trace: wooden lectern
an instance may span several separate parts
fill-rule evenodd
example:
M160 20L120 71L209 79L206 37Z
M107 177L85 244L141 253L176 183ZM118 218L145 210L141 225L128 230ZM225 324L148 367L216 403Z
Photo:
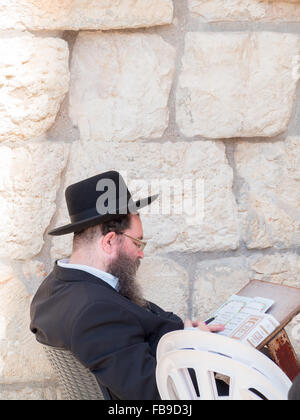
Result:
M280 325L258 348L260 350L267 346L271 357L278 366L284 371L292 382L300 372L300 366L295 352L284 328L296 315L300 313L300 289L293 287L285 286L264 281L251 280L237 295L248 297L261 297L271 299L275 301L274 305L266 312L276 318Z

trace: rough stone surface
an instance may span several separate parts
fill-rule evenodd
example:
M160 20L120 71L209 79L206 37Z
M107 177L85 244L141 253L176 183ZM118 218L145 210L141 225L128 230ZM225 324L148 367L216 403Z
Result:
M23 264L22 269L22 273L24 277L24 283L26 286L28 291L33 295L34 295L39 286L45 278L47 275L45 264L40 261L36 260L28 260Z
M72 30L95 29L107 29L130 28L144 27L156 25L168 24L172 22L173 14L173 5L172 0L64 0L2 0L0 7L0 29L27 29L36 30L47 29Z
M149 257L143 259L140 267L138 271L138 280L142 288L143 294L146 299L160 306L166 311L172 312L179 316L184 320L187 316L188 307L189 285L189 278L187 272L173 261L165 258L157 257Z
M286 248L300 245L300 160L299 156L300 146L300 137L289 137L284 140L273 143L250 143L238 142L235 154L235 158L237 173L243 182L239 196L239 208L242 225L242 231L243 239L249 249L258 248L262 249L271 247L280 248Z
M1 264L0 269L0 299L1 303L0 310L0 383L3 384L38 381L53 379L51 368L47 361L42 349L42 346L37 343L34 336L29 329L30 320L29 309L31 298L27 291L10 266Z
M40 136L48 130L54 121L62 101L69 87L69 79L68 60L69 52L67 43L61 39L53 38L39 38L28 34L16 37L3 37L0 40L0 141L5 141L25 140Z
M85 144L73 143L71 151L69 165L66 174L64 188L73 183L93 175L109 170L116 169L122 172L135 199L146 197L160 192L161 197L152 205L141 210L145 239L149 241L145 253L149 255L156 252L179 251L193 252L198 251L209 251L235 249L239 243L239 235L237 219L237 208L232 192L232 170L229 166L225 154L224 144L211 141L187 143L138 143L118 144L103 142L91 141ZM192 213L189 209L185 210L186 203L181 214L175 214L176 207L181 197L184 204L183 192L193 200L192 211L199 208L193 195L193 190L185 189L183 180L199 180L203 181L203 190L194 189L199 195L203 193L204 213L203 219L198 211L190 218L188 213ZM71 248L72 234L61 237L53 238L52 259L69 255ZM70 223L66 207L63 202L54 226L59 226ZM175 187L175 199L163 187L163 181L170 181ZM170 208L163 201L170 195Z
M200 17L206 21L212 22L227 21L254 21L277 22L300 22L300 5L299 0L188 0L189 9L193 17Z
M231 258L208 261L204 261L197 264L193 294L193 311L194 317L201 320L206 319L232 295L236 293L249 282L251 273L248 266L246 259L242 257Z
M38 143L25 143L22 147L13 148L6 146L0 146L0 240L5 246L1 247L0 254L1 258L28 259L38 254L44 244L43 235L56 209L55 201L61 174L66 164L68 155L69 145L62 143L45 142Z
M274 283L300 288L300 257L296 254L280 254L276 253L272 255L263 255L258 257L254 256L249 258L249 262L252 273L252 279L267 281Z
M286 130L291 117L299 75L295 68L296 58L300 53L298 35L267 32L251 33L229 33L187 33L185 43L185 51L183 59L183 66L177 90L177 122L183 134L190 137L198 135L210 138L250 137L263 136L275 136Z
M73 51L71 71L70 106L70 116L74 124L79 127L81 139L97 139L102 141L117 140L135 140L141 137L153 138L162 136L168 125L169 114L167 105L173 77L174 67L175 50L160 37L156 35L137 33L123 33L85 32L79 34Z

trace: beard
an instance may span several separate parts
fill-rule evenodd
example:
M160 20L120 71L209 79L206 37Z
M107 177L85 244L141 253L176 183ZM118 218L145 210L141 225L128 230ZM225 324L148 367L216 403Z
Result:
M134 260L127 255L124 251L120 250L118 256L115 260L111 262L107 268L107 272L108 272L119 279L119 288L118 290L121 295L128 298L132 301L138 305L142 307L148 307L147 301L143 298L140 286L137 282L136 277L137 270L140 265L140 260L138 259Z

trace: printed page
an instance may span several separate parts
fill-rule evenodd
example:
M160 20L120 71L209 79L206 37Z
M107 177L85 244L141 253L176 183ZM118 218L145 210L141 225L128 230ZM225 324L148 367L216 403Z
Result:
M232 295L214 314L215 320L210 324L221 324L225 325L225 330L219 334L231 337L234 335L240 335L244 337L245 333L242 328L249 328L251 323L254 327L263 317L262 315L273 305L274 301L260 297L250 298L236 295ZM250 316L252 316L252 322L248 321ZM253 324L254 320L253 316L256 317L255 325ZM260 314L261 316L257 318ZM275 323L276 321L274 317Z
M254 347L259 346L280 324L274 317L270 315L265 314L263 315L250 315L240 326L231 334L231 338L239 340Z

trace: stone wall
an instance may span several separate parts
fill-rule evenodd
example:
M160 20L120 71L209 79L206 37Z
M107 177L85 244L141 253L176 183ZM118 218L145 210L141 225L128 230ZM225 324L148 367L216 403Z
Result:
M203 318L251 279L260 279L300 287L300 98L298 90L300 45L300 0L110 0L2 0L0 8L0 236L2 245L0 254L0 399L60 399L60 393L51 370L40 347L29 330L29 304L36 290L55 260L69 254L72 236L54 238L47 235L49 230L68 222L63 191L68 184L109 169L125 171L129 181L144 179L204 179L204 216L201 223L189 224L180 215L142 214L145 238L148 244L139 275L146 297L183 317ZM296 349L300 353L300 341L293 335L294 320L288 329ZM143 196L137 185L133 191L135 197Z

